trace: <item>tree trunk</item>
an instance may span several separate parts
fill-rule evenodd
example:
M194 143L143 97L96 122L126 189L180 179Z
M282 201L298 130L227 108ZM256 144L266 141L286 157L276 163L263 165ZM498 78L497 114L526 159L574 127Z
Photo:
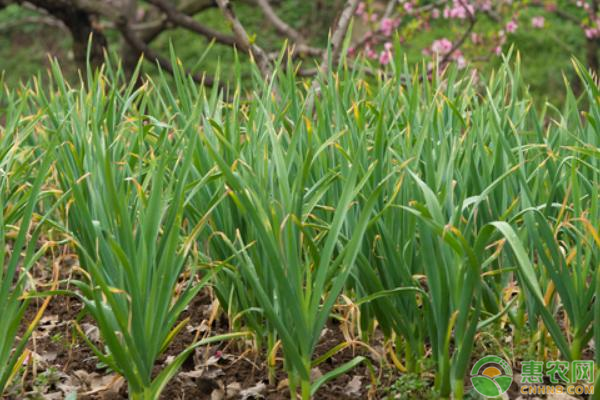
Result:
M104 50L107 46L107 40L102 32L95 23L93 15L86 11L74 7L70 2L62 0L28 0L28 2L41 9L45 10L54 17L62 21L68 27L73 39L73 46L74 58L77 64L82 71L86 71L86 66L88 43L90 44L90 61L91 65L96 67L102 64L104 60ZM17 3L21 3L25 0L17 0Z
M132 47L129 44L124 38L121 38L120 51L122 66L128 79L131 79L136 66L140 58L141 54ZM136 14L138 9L136 0L123 0L121 5L122 13L127 20L129 25L135 22L137 18ZM141 85L141 77L138 77L137 85Z
M85 71L87 61L88 45L90 46L89 53L89 61L92 67L98 67L104 62L104 52L107 47L107 41L104 35L98 28L94 26L94 22L91 16L81 11L73 10L63 20L71 32L73 39L73 45L74 59L81 70Z

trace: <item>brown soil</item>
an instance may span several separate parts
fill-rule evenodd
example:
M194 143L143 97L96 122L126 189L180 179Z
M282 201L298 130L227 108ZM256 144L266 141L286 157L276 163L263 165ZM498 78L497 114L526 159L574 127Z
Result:
M20 381L9 394L8 399L51 399L64 398L64 384L71 385L78 393L77 399L103 399L118 400L127 398L127 387L121 380L107 389L85 395L99 387L94 387L94 381L108 384L111 373L100 365L96 356L74 331L72 322L80 318L79 324L90 332L89 337L96 340L93 323L86 315L81 320L82 305L75 299L59 296L52 299L28 347L38 356L31 357ZM239 391L265 385L266 389L260 391L260 395L244 397L248 399L261 398L270 400L289 399L289 392L285 383L286 375L279 364L274 384L269 384L263 356L251 353L246 346L231 344L217 344L207 348L201 348L183 364L178 376L172 380L162 394L161 399L215 399L219 393L230 399L243 398ZM326 400L367 399L370 382L370 373L366 366L360 365L347 374L333 380L320 388L317 398ZM208 328L211 335L228 332L228 322L224 316L217 317L210 327L205 325L210 313L212 299L207 290L197 297L183 314L181 318L191 318L188 327L200 327L204 322L204 329ZM184 349L193 342L197 333L196 329L183 329L166 352L157 362L156 372L160 371L164 362ZM359 354L369 357L368 353L360 348L348 348L336 354L318 367L320 373L324 374ZM317 349L316 358L344 340L338 326L330 324ZM349 382L356 376L362 377L360 389L350 395L346 394ZM24 321L32 320L39 304L32 304ZM208 360L210 368L201 368ZM372 364L377 368L377 362L372 360ZM51 378L43 378L46 373Z
M76 391L78 399L122 400L127 398L127 387L123 380L101 365L94 353L74 331L74 321L78 321L90 340L100 346L98 333L90 317L82 313L82 305L78 300L64 296L59 296L52 299L27 348L33 353L6 398L11 400L30 399L63 399L69 392ZM233 399L255 399L277 400L291 398L286 383L287 377L278 361L275 380L269 384L264 352L253 351L251 344L238 341L211 345L199 349L183 363L178 375L168 385L160 398L166 400L189 399L210 400ZM341 350L313 371L323 375L360 354L370 359L372 370L363 364L320 387L316 399L332 400L383 399L387 388L400 376L397 370L382 366L363 346ZM166 363L200 337L229 332L229 322L222 311L211 319L216 304L210 289L206 288L197 296L183 313L180 320L189 319L187 326L177 335L165 353L156 363L155 374L159 373ZM331 319L316 350L315 359L345 340L338 321ZM33 272L43 282L51 281L50 261L43 259ZM76 262L74 257L67 256L61 260L60 280L68 280ZM37 300L30 305L24 321L32 321L43 301ZM375 334L370 344L376 353L382 354L382 334ZM510 399L519 397L518 386L514 383L508 393ZM374 373L378 382L371 391L371 380ZM433 376L429 376L425 386L431 386ZM254 396L242 393L254 391L260 393ZM466 390L470 385L469 379L465 378ZM592 355L587 348L586 357ZM473 362L480 357L474 354Z

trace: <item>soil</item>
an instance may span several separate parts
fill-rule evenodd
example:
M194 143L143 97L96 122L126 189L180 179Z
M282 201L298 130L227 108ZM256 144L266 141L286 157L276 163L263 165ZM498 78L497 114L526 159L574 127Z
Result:
M127 386L122 379L102 365L94 353L74 330L76 320L90 341L101 347L99 335L92 319L84 313L79 300L65 296L53 297L28 345L31 355L22 369L22 374L13 384L6 398L11 400L32 399L65 399L69 393L77 392L77 399L120 400L127 399ZM163 400L194 399L204 400L251 399L280 400L290 398L286 376L279 358L274 382L269 382L264 353L255 351L249 341L229 341L199 348L184 362L177 376L169 382L161 396ZM348 347L332 356L312 371L323 375L359 355L369 358L371 369L363 363L341 376L330 381L319 389L316 399L330 400L387 399L388 388L402 375L395 369L381 364L379 355L383 353L383 335L376 332L369 343L372 352L361 346ZM180 331L164 354L157 360L154 375L158 374L169 361L200 338L230 332L229 322L225 314L219 310L211 290L208 286L196 297L182 314L180 320L188 319L187 325ZM323 332L313 359L320 357L339 344L346 341L339 321L332 318ZM60 279L65 282L76 270L74 257L66 256L61 259ZM43 282L52 281L48 260L42 260L33 273ZM43 300L34 300L28 309L24 321L33 320ZM518 387L514 382L508 393L509 398L519 398ZM422 392L431 394L432 376L428 376ZM395 395L402 395L401 399L426 398L421 395L414 396L394 390ZM587 348L584 359L593 354ZM474 353L473 363L480 357ZM466 387L470 386L469 379L465 378Z
M96 328L88 316L81 317L82 305L78 300L64 296L57 296L52 299L30 342L29 348L35 356L30 357L19 384L14 386L7 399L52 399L65 398L67 390L76 390L78 399L122 400L127 398L127 386L103 366L93 352L73 329L75 319L94 343L98 340ZM254 354L245 346L226 344L218 344L201 348L184 363L177 377L170 382L163 392L161 399L194 399L205 400L246 398L274 400L290 398L285 371L278 368L275 381L269 385L266 366L260 355ZM160 371L165 362L194 342L198 329L215 334L228 332L228 320L222 315L215 319L211 326L207 326L213 300L208 288L195 298L180 318L189 318L188 329L183 329L175 338L165 353L156 363L155 374ZM359 365L350 372L329 382L320 388L318 398L326 400L367 399L371 374L365 365ZM346 348L318 366L318 373L324 374L358 355L369 357L373 365L378 364L365 349L359 348ZM329 349L345 340L337 324L331 323L326 330L316 351L315 357L325 354ZM31 305L24 320L32 320L41 302ZM352 378L360 379L361 385L351 384ZM202 368L207 362L210 368ZM107 385L106 390L98 390ZM355 389L350 391L349 385Z

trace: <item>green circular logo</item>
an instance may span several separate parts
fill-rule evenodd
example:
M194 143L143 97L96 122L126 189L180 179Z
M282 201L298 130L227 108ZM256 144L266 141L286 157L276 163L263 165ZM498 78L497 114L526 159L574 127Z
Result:
M482 358L474 365L471 371L471 381L475 390L483 396L492 397L500 396L508 390L513 380L513 374L512 369L508 363L503 359L494 355L490 355Z

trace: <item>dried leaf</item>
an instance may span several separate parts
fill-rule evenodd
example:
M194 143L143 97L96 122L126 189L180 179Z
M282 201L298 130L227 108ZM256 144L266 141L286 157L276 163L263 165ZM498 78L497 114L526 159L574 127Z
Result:
M234 382L227 385L225 390L227 399L231 399L238 398L238 397L241 392L241 384L238 382Z
M267 387L265 383L261 381L262 382L259 382L253 387L246 389L245 389L240 392L240 396L242 400L259 399L260 399L264 398L263 393L265 393L267 388Z
M360 394L362 386L362 382L363 376L355 375L352 379L346 386L344 390L344 393L349 396L357 396Z
M211 400L221 400L225 399L225 395L223 390L219 388L220 389L216 389L211 392Z

